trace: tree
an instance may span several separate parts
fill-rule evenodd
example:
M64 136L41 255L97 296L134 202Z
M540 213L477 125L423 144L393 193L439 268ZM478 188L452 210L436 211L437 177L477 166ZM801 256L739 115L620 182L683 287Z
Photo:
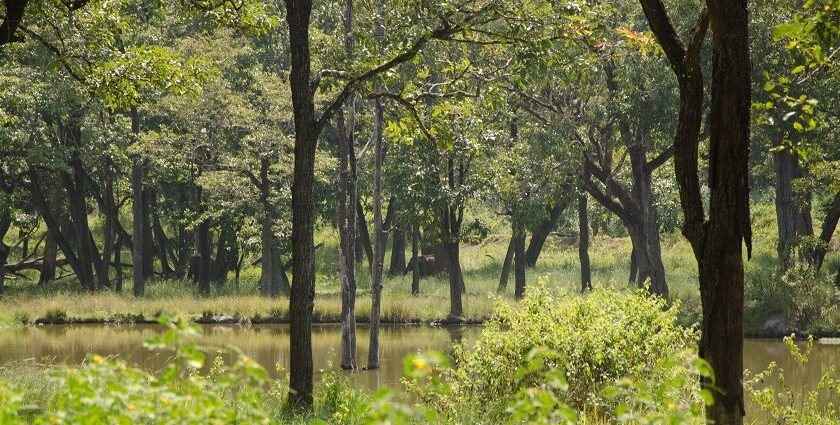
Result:
M675 141L675 168L684 216L683 234L691 244L699 268L701 301L703 313L699 354L715 372L715 385L721 390L715 394L714 404L706 408L707 419L720 424L742 424L744 412L742 378L744 265L742 243L746 244L748 257L751 253L751 233L749 213L749 166L751 83L747 1L709 0L690 36L688 46L684 44L671 23L663 3L658 0L640 0L651 28L676 74L680 89L678 125ZM712 86L710 115L709 178L709 213L706 217L699 181L699 133L702 116L703 82L700 64L700 51L707 26L711 26L713 51Z

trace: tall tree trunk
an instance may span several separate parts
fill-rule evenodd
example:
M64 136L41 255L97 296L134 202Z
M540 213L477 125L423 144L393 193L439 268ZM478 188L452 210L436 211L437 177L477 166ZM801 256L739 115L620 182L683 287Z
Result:
M349 156L353 154L353 137L355 100L351 99L346 106L349 112L349 123L345 123L342 109L337 112L337 121L339 137L339 156L338 221L340 241L339 258L342 303L341 316L341 368L345 370L351 370L356 368L356 331L355 308L356 289L355 268L355 220L353 194L355 186L352 180ZM353 5L352 0L347 0L344 18L345 41L348 54L352 53L352 37L351 28Z
M840 220L840 192L835 194L833 199L825 207L825 216L821 229L820 238L822 245L815 250L814 257L814 262L818 271L819 271L822 266L828 247L838 223Z
M497 290L498 293L502 293L506 291L509 279L510 272L513 261L515 246L517 242L515 232L512 228L511 237L507 248L505 257L503 261L499 283ZM527 258L527 251L526 253L526 260Z
M163 276L171 276L175 273L170 265L169 258L169 240L163 227L160 217L157 201L157 193L153 192L150 204L151 216L151 229L153 233L155 241L156 254L161 264L161 272Z
M412 270L412 282L411 291L413 296L419 296L420 290L420 264L418 258L420 251L419 230L417 225L412 225L412 257L414 260Z
M639 273L639 265L638 254L634 245L631 250L630 261L630 265L629 278L628 280L630 284L635 284Z
M294 114L295 134L294 167L292 189L292 253L293 282L291 291L289 312L290 318L290 382L289 403L293 410L311 410L313 403L313 366L311 336L312 314L314 302L315 277L314 272L314 201L313 197L314 177L314 163L318 132L314 109L314 94L310 87L310 77L309 24L312 5L311 0L286 0L286 18L289 28L289 37L291 60L290 84Z
M526 266L525 249L525 244L526 234L524 225L515 225L514 232L514 265L515 283L514 298L518 300L523 299L525 292L526 281L525 270Z
M578 219L579 223L578 230L578 251L581 270L581 291L592 290L591 275L591 267L588 249L590 244L589 229L588 206L588 199L586 193L581 193L578 198Z
M133 294L137 297L142 296L144 292L145 275L144 270L144 215L143 178L144 172L143 159L138 156L132 159L132 175L131 179L132 199L133 232L132 241L133 245L132 249L133 287ZM132 132L137 138L139 134L139 115L136 107L132 107L130 115Z
M556 227L560 217L561 217L569 202L565 198L556 201L548 210L548 216L542 221L537 229L533 233L525 253L526 265L530 267L534 267L544 246L546 239Z
M367 369L379 369L379 330L381 299L384 263L384 253L386 233L383 228L382 205L382 188L383 148L383 103L381 98L377 97L374 101L374 164L373 201L374 240L373 253L373 263L371 271L371 301L370 336ZM375 29L378 46L379 57L384 57L384 15L385 11L384 0L378 0L377 7ZM376 90L380 92L383 88L379 85Z

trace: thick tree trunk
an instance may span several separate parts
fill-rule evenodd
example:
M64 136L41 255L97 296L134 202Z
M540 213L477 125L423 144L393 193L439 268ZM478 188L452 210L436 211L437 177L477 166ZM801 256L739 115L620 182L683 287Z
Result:
M792 256L798 245L802 236L813 236L810 199L806 199L804 202L797 202L793 186L794 181L803 177L803 170L799 163L797 155L787 149L774 153L775 176L776 180L775 191L775 203L778 234L777 251L781 268L786 271L792 264Z
M830 203L825 206L825 217L821 228L820 239L822 242L822 246L818 247L814 254L814 262L818 271L821 269L830 242L840 219L840 191L834 197Z
M525 254L526 262L527 266L534 267L544 246L546 239L556 227L560 217L568 204L566 198L556 201L554 205L547 209L549 213L547 217L542 221L537 229L533 232Z
M420 243L419 230L417 225L414 225L412 229L412 257L414 260L412 270L412 282L411 291L413 296L419 296L420 290L420 263L417 259L420 251Z
M514 298L518 300L522 299L524 297L526 286L526 281L525 270L526 266L525 249L525 244L526 234L524 226L520 225L515 226L514 240L514 267L515 283Z
M506 291L509 279L510 272L513 261L515 246L517 241L516 236L513 230L511 236L503 262L501 272L499 283L497 290L498 293L502 293ZM526 253L526 260L527 258L527 251Z
M716 375L716 384L723 392L716 394L715 403L707 408L707 420L722 425L742 424L745 412L742 379L743 375L743 315L744 271L742 241L746 243L748 257L751 253L751 237L749 199L749 164L751 89L751 64L750 57L747 0L707 0L713 39L713 68L710 125L710 188L709 219L702 247L702 259L699 263L703 324L699 355L709 362Z
M295 134L294 167L292 189L292 252L293 282L291 290L289 313L290 317L290 380L289 403L293 410L311 410L313 403L313 366L311 336L312 315L315 285L314 262L314 243L313 239L315 211L313 195L314 179L314 163L318 132L314 109L314 94L310 87L310 77L309 24L312 5L311 0L286 0L286 18L289 28L289 37L291 60L290 82L294 114Z
M405 248L405 233L403 223L398 223L393 227L392 234L391 260L389 268L389 274L394 275L399 275L403 273L406 267Z
M582 193L578 199L578 219L579 223L578 230L578 251L581 270L581 291L592 290L591 277L591 267L588 250L590 242L588 210L588 199L586 193Z

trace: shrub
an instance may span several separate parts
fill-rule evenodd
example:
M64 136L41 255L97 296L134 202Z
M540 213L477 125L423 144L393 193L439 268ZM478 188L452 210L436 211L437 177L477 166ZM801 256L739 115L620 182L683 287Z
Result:
M484 422L503 417L512 397L529 397L526 390L537 389L556 398L557 404L594 417L614 417L616 406L635 406L628 393L605 392L623 380L638 388L658 388L672 411L689 411L700 404L699 385L691 353L697 342L697 332L677 325L677 306L668 307L661 298L649 296L643 291L628 293L597 290L586 296L554 295L541 284L529 290L528 296L517 306L501 305L472 350L457 347L453 355L454 368L441 370L441 379L447 384L445 392L437 386L430 389L416 384L411 387L435 409L451 417Z

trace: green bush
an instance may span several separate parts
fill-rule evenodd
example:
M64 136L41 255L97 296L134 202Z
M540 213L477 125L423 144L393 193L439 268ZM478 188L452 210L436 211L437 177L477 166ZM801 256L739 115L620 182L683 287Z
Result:
M666 410L689 412L701 405L698 380L691 353L696 345L698 334L677 324L677 306L668 307L662 299L649 296L643 291L628 293L597 290L586 296L554 295L541 284L530 289L527 297L518 306L501 305L472 350L457 347L453 356L454 368L440 371L446 390L441 392L439 385L429 387L413 384L413 390L438 411L456 420L485 422L508 416L512 396L531 389L550 393L558 404L593 417L616 417L616 407L623 406L631 409L639 404L634 402L632 392L606 391L623 382L632 382L635 388L658 389L661 400L667 400Z

